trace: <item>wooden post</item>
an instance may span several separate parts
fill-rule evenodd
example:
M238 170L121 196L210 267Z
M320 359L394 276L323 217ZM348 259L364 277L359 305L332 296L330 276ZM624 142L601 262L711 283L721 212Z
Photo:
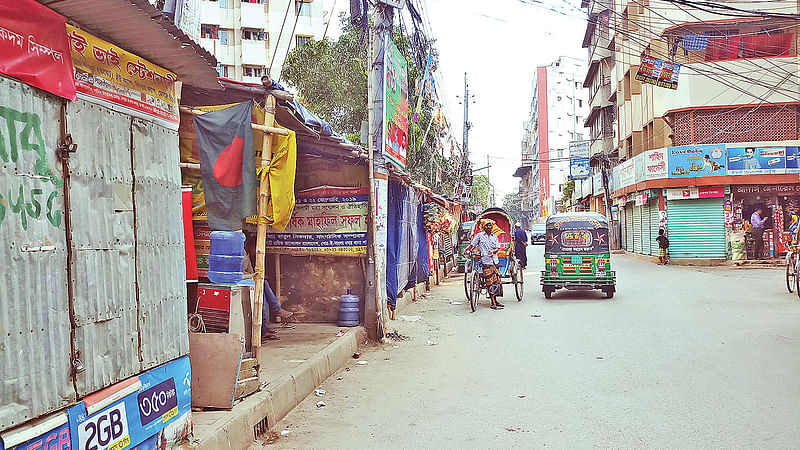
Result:
M274 254L275 285L273 291L278 299L280 299L281 291L281 282L280 275L281 267L280 254Z
M259 358L261 341L262 314L265 272L265 248L267 225L264 220L266 213L270 195L268 172L260 178L258 201L258 225L256 249L256 264L254 278L256 282L252 329L252 348L254 357ZM265 131L262 142L261 171L268 170L271 162L272 133ZM270 127L274 126L276 100L271 94L267 94L265 101L265 110L264 127Z

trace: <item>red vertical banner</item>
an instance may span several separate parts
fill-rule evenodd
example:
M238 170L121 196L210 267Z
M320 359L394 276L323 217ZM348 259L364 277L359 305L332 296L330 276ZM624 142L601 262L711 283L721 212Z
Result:
M71 55L68 42L64 17L33 0L0 1L0 72L30 85L70 100L76 100L76 89L74 80Z
M182 187L182 214L184 230L186 271L186 282L194 282L198 281L198 269L195 246L193 225L192 216L192 187Z

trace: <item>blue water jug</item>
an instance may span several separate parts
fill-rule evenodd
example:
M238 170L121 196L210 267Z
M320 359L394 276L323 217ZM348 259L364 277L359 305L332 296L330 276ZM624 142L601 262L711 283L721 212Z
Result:
M339 316L338 325L345 327L354 327L359 325L360 313L360 301L359 297L351 294L351 290L347 289L347 294L340 297L339 310Z
M213 283L224 284L233 284L237 283L243 279L244 251L245 234L240 232L213 231L210 235L211 244L210 248L208 277Z

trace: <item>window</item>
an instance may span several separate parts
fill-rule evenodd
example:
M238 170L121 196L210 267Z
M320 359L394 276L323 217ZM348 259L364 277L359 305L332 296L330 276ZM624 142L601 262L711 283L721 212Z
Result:
M219 76L224 78L228 78L231 73L232 73L231 66L224 65L218 64L217 66L217 70L219 74Z
M582 99L578 99L578 107L582 107L583 106L582 103Z
M242 28L242 40L251 40L262 41L266 40L267 35L265 31L256 29L252 29Z
M301 16L310 17L311 15L311 3L306 1L300 0L295 0L295 11L297 16Z
M227 9L228 7L228 0L219 0L219 4L220 8Z
M264 68L260 67L244 66L243 68L244 72L244 76L252 77L256 77L261 78L264 74Z
M557 152L557 158L562 160L564 151L563 149L558 149Z
M201 25L201 38L212 39L219 39L219 27L216 25Z
M302 36L298 35L297 37L296 35L296 47L300 47L304 45L312 39L312 37L310 36Z
M219 30L219 36L220 44L223 45L229 45L228 39L229 35L229 30L226 30L223 29Z

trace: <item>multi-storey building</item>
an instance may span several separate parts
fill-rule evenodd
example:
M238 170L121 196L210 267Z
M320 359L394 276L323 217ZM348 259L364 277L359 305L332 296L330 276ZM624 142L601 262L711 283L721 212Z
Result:
M274 79L279 79L282 66L289 51L298 45L302 45L310 39L321 39L325 29L325 16L321 0L201 0L201 44L219 61L218 70L220 76L240 81L260 83L261 77L268 74Z
M617 147L616 122L616 105L617 83L612 81L615 75L615 54L610 37L610 25L612 21L613 13L611 0L600 0L596 1L582 0L582 6L589 9L589 16L582 46L588 50L588 66L582 86L589 90L589 111L584 125L589 130L590 152L593 178L582 183L579 195L586 197L591 195L590 210L607 214L605 192L609 181L608 170L616 164L617 156L615 151Z
M729 9L714 7L699 9L665 0L585 0L592 19L586 33L589 44L596 34L600 43L606 33L613 60L609 98L616 101L616 138L612 138L620 164L614 170L616 206L619 210L623 247L636 253L658 254L655 238L660 228L666 230L671 243L672 258L741 258L745 250L752 257L758 242L763 242L767 254L776 255L783 251L779 235L789 226L789 212L800 205L798 138L800 87L798 80L798 23L790 17L798 13L797 2L738 2ZM761 229L749 233L751 214L758 209L769 219L762 237ZM598 78L590 67L587 77L595 87ZM600 115L610 105L600 102ZM604 69L601 57L596 73ZM604 139L602 149L610 148Z
M559 210L565 182L569 174L569 142L584 140L586 136L584 125L588 108L586 92L583 88L583 81L586 70L586 61L564 55L556 61L546 66L538 67L534 78L529 120L525 122L525 132L522 144L521 165L514 175L521 178L520 194L523 199L523 208L533 218L545 217Z

